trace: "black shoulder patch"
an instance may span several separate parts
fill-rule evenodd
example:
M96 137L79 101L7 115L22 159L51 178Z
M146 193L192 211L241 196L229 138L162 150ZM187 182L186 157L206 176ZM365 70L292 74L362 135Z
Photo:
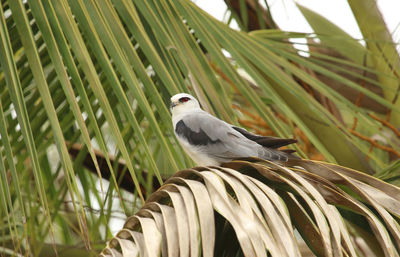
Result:
M204 145L213 144L221 142L218 138L217 140L212 140L201 128L199 132L192 131L189 127L187 127L183 120L180 120L176 125L175 130L176 134L186 139L190 144L195 145Z

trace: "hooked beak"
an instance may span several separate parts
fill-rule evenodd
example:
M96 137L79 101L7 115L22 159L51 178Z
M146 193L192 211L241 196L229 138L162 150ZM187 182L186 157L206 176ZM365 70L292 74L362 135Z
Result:
M171 109L177 105L175 102L171 102L170 107Z

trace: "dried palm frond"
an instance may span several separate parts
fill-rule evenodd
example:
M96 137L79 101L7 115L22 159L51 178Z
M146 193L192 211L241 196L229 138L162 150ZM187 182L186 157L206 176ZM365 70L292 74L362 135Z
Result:
M303 241L316 256L399 256L400 242L400 189L363 173L343 167L322 162L294 160L290 168L274 163L257 160L241 160L225 164L224 167L199 167L181 171L169 179L160 189L150 196L145 205L133 216L127 220L122 230L113 238L102 252L101 256L160 256L205 256L301 256L304 252L301 247Z

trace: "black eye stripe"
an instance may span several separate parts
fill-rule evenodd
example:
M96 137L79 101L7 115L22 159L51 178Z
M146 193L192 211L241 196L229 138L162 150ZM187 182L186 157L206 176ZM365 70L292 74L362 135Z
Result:
M179 99L179 103L180 101L181 103L189 101L191 99L188 97L183 97Z

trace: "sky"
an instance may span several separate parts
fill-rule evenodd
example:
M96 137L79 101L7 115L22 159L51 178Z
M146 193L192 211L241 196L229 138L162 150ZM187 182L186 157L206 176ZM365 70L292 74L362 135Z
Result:
M295 5L295 2L306 7L323 16L341 28L356 39L362 38L360 30L359 30L354 17L346 0L267 0L268 3L271 9L271 12L275 21L282 30L297 32L312 32L311 28L307 23L305 19ZM400 43L400 17L399 13L400 9L400 1L394 0L377 0L378 6L382 13L389 30L392 34L395 43ZM197 5L219 20L223 20L226 6L223 0L193 0Z

